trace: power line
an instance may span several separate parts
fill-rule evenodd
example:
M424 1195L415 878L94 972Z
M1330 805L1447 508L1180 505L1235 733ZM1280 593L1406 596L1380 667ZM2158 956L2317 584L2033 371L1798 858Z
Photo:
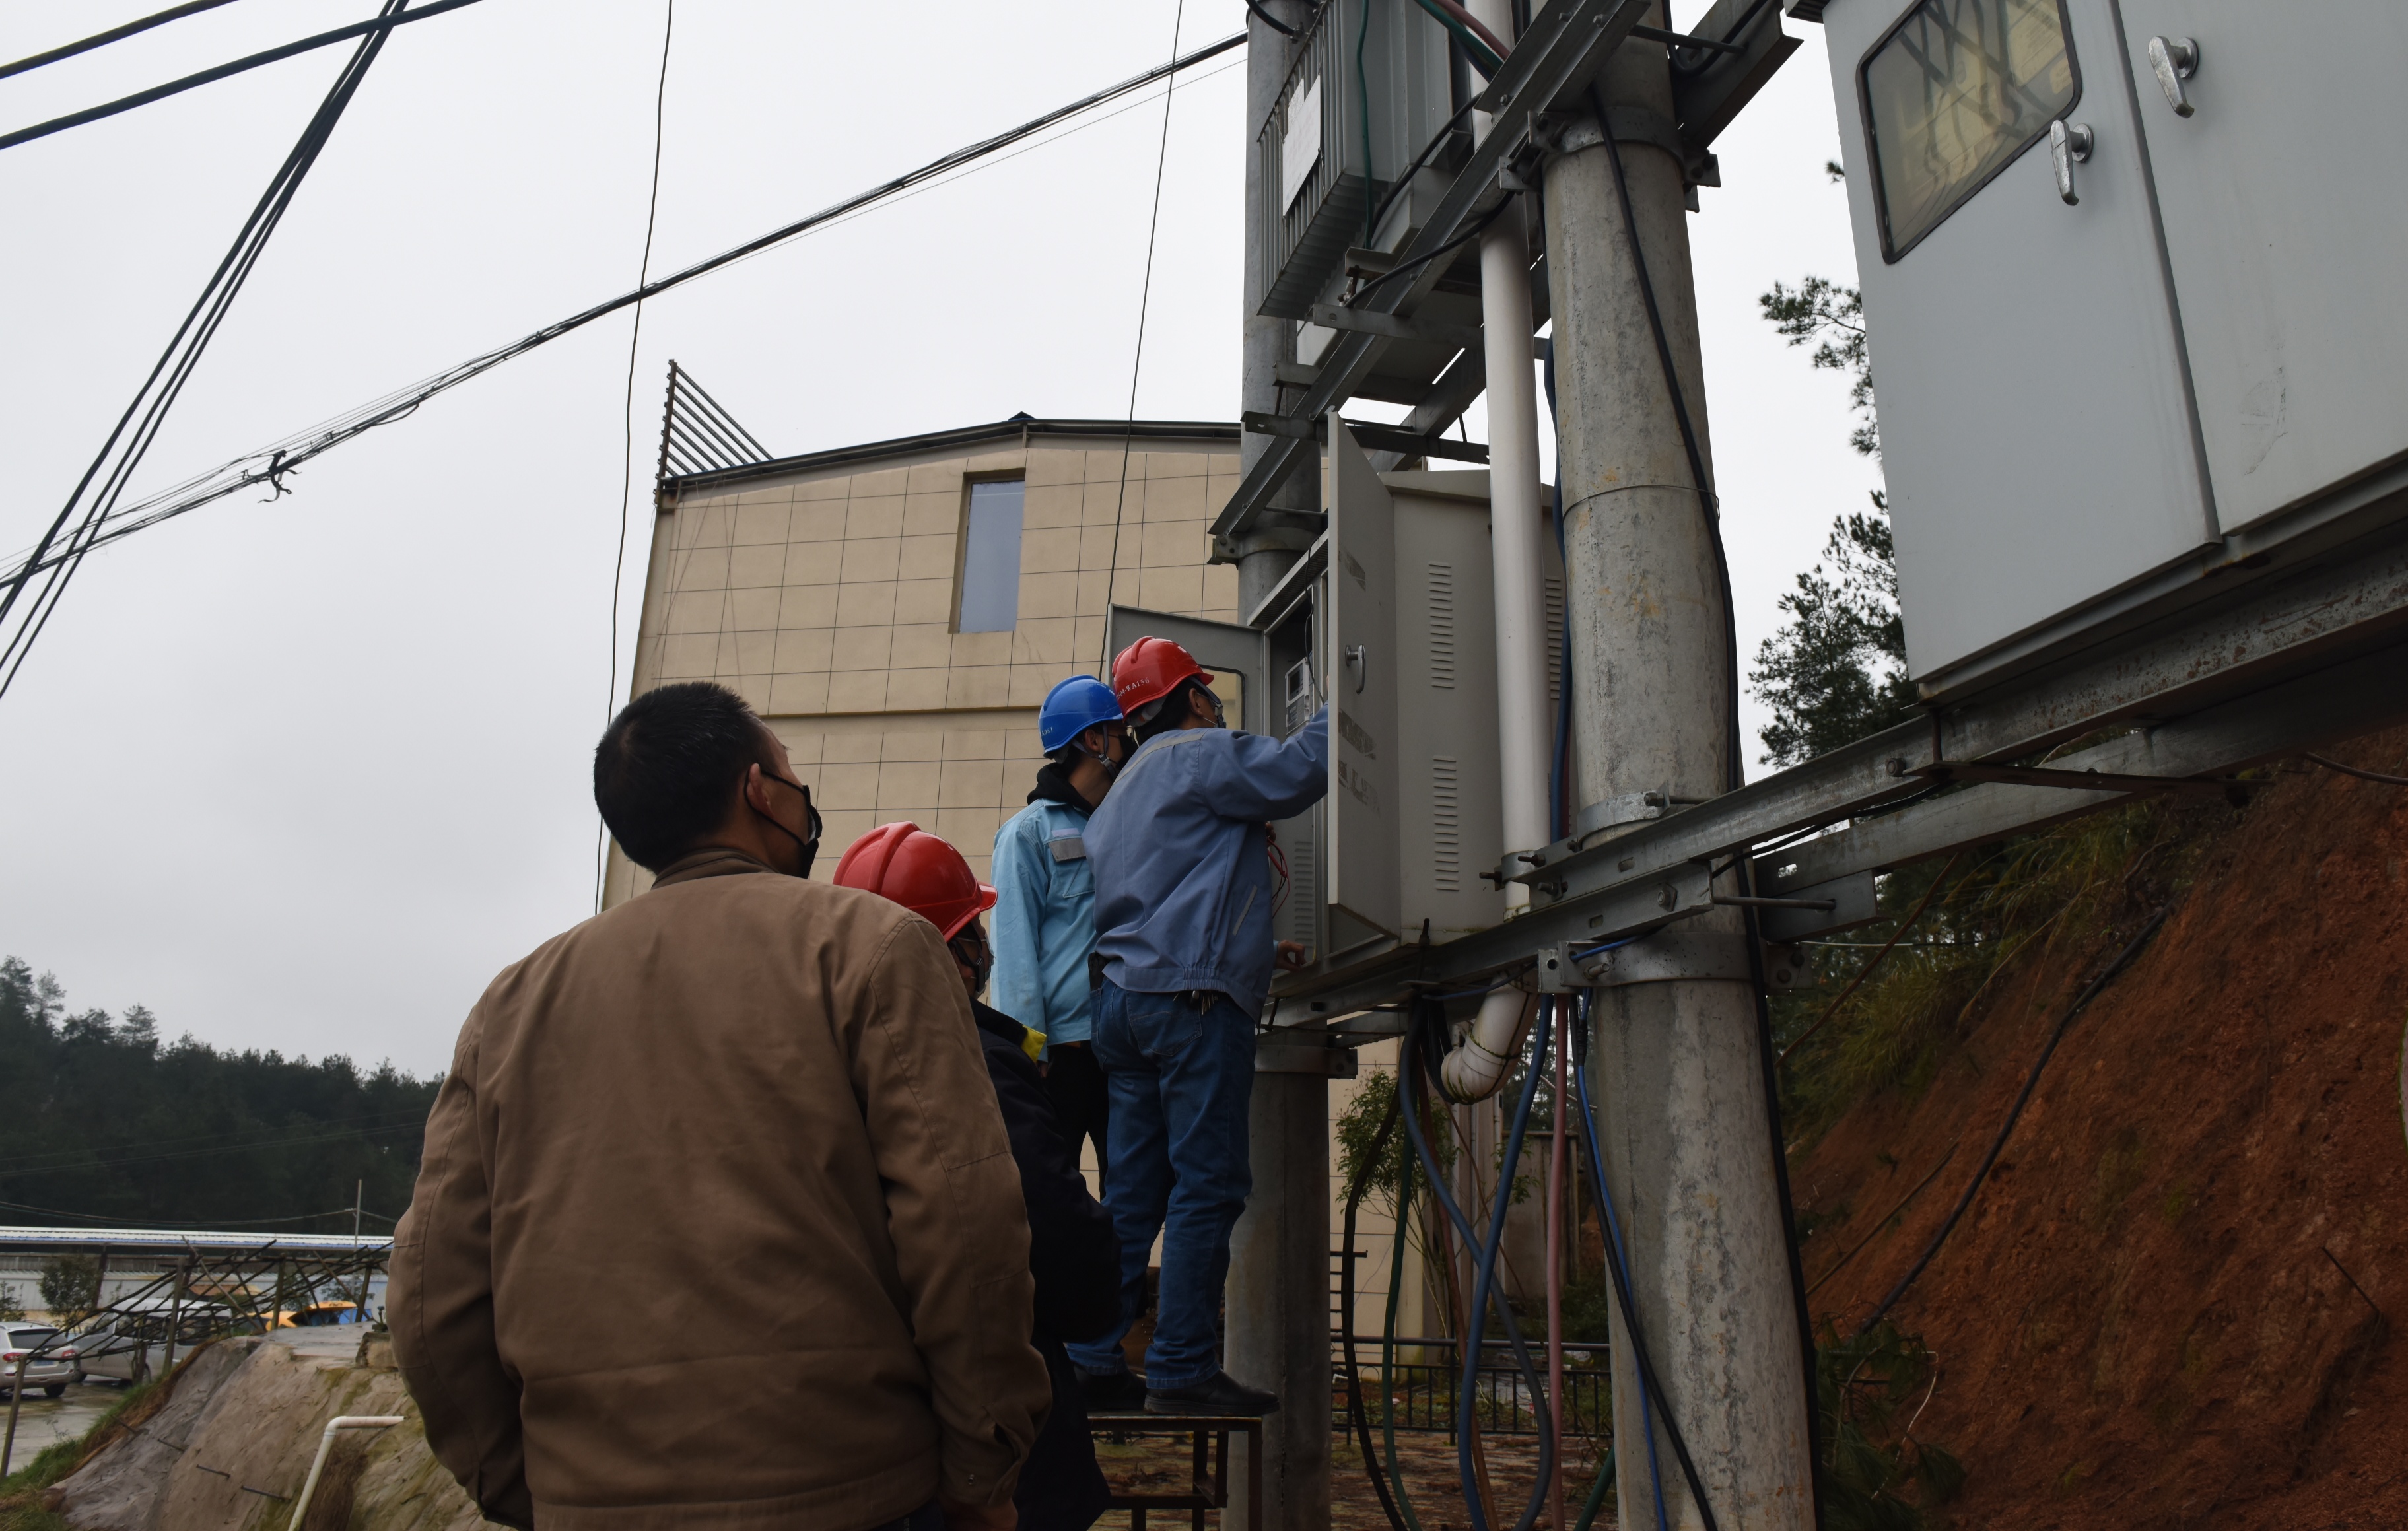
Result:
M40 1166L39 1161L70 1159L77 1154L126 1152L130 1151L176 1147L189 1143L223 1141L228 1128L176 1136L171 1138L48 1151L0 1158L0 1176ZM411 1107L343 1118L324 1118L301 1124L310 1133L341 1126L362 1131L378 1131L410 1123L423 1123L427 1115L424 1108Z
M35 575L77 563L93 550L262 483L280 492L282 476L345 441L407 417L439 394L515 358L617 311L880 203L904 194L1077 115L1244 45L1241 32L1042 115L1022 125L957 150L695 265L570 316L534 333L273 444L222 465L130 507L107 508L85 527L76 546L53 551L56 524L13 571L9 594L0 597L0 619L5 619L18 591ZM14 679L13 669L0 679L0 696Z
M417 10L405 12L391 5L376 19L307 37L168 82L117 100L0 136L1 150L116 115L242 72L355 37L368 37L379 45L394 27L456 9L478 0L437 0Z
M0 66L0 79L14 76L92 50L181 18L227 4L231 0L189 0L186 3L69 44Z
M196 1219L168 1220L117 1218L0 1201L0 1209L104 1225L93 1231L106 1231L106 1227L194 1229ZM246 1219L209 1218L206 1223L211 1228L265 1227L313 1221L331 1217L354 1215L354 1208L345 1207L320 1213L280 1218ZM398 1221L361 1209L360 1215L390 1223Z
M0 1180L11 1180L38 1175L75 1171L108 1170L137 1165L179 1161L221 1155L356 1139L397 1130L421 1130L420 1122L402 1122L373 1128L355 1128L341 1132L280 1138L266 1138L209 1148L119 1159L61 1164L28 1168L0 1171Z
M0 695L5 695L103 525L220 325L390 33L379 28L366 34L291 150L194 304L28 561L0 595ZM41 559L79 508L83 517L49 566L49 579L10 631L7 624ZM385 0L383 16L397 15L406 0Z
M615 702L617 665L621 631L620 611L632 488L633 399L643 305L640 299L635 306L631 329L623 414L624 428L622 504L609 611L610 643L604 721L607 727ZM674 0L667 0L655 102L654 141L645 239L639 267L638 291L649 281L649 265L655 232L665 118L665 96L674 23ZM597 822L594 902L595 914L601 913L607 861L607 825Z
M1098 678L1110 684L1111 608L1117 574L1117 554L1124 518L1127 475L1134 436L1133 430L1154 260L1158 234L1159 205L1166 169L1173 90L1166 90L1157 164L1133 358L1127 414L1130 429L1125 431L1110 557L1107 564L1104 609L1099 644ZM1183 0L1175 8L1172 57L1176 60L1180 28L1183 22Z

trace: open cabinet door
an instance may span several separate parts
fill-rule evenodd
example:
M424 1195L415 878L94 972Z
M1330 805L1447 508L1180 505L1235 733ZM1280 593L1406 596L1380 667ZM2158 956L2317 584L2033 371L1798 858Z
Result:
M1116 605L1108 611L1107 651L1115 657L1140 637L1161 637L1179 643L1215 679L1211 685L1228 711L1231 726L1254 733L1269 733L1270 708L1277 705L1265 678L1266 651L1264 635L1249 626Z
M1331 716L1330 787L1326 799L1326 898L1331 915L1329 937L1331 954L1382 937L1399 937L1403 920L1399 870L1398 650L1394 621L1396 510L1390 494L1334 409L1328 417L1330 491L1326 619L1323 629L1329 646L1321 667Z

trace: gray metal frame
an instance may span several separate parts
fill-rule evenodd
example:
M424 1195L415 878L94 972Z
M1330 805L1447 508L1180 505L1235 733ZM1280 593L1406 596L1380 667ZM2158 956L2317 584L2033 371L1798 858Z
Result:
M1447 944L1402 949L1373 968L1338 976L1301 975L1274 986L1274 1026L1324 1029L1341 1046L1398 1034L1401 1018L1379 1012L1420 990L1454 991L1533 964L1543 949L1564 949L1577 965L1585 948L1657 930L1713 905L1710 872L1731 856L1753 856L1760 896L1834 906L1824 920L1784 920L1788 940L1857 922L1856 899L1827 885L2071 818L2153 791L2247 791L2232 773L2408 719L2408 539L2271 587L2238 608L2196 620L2052 674L1899 726L1698 806L1667 805L1582 839L1566 839L1499 868L1498 876L1533 886L1534 909L1496 928ZM2018 764L2104 733L2110 736L2036 769ZM1844 822L1846 826L1792 845L1774 842ZM1907 803L1963 780L1963 790Z

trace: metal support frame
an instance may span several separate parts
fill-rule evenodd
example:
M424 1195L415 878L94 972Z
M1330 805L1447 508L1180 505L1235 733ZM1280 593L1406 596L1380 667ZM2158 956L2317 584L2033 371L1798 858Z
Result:
M1243 1472L1245 1526L1255 1527L1263 1524L1263 1420L1250 1416L1168 1415L1146 1413L1094 1413L1087 1417L1091 1432L1110 1436L1189 1436L1192 1447L1191 1481L1188 1491L1181 1494L1112 1493L1106 1509L1129 1510L1132 1531L1142 1531L1151 1510L1187 1510L1196 1531L1203 1531L1206 1511L1229 1510L1230 1436L1242 1436L1249 1444Z
M1420 231L1396 256L1397 268L1418 262L1411 278L1396 278L1372 288L1352 310L1358 320L1408 319L1439 282L1450 264L1440 252L1467 228L1511 193L1498 184L1498 172L1512 154L1531 150L1536 116L1577 97L1648 8L1651 0L1557 0L1539 15L1474 106L1522 124L1518 129L1501 124L1476 146ZM1240 556L1254 522L1304 461L1311 445L1303 438L1280 434L1254 463L1211 527L1213 559L1226 563ZM1291 420L1311 421L1350 400L1369 376L1392 336L1343 329L1324 356L1313 381L1281 412ZM1437 387L1446 392L1453 367ZM1471 371L1482 370L1473 347Z
M1761 895L1841 908L1781 928L1783 940L1858 922L1857 894L1822 886L2048 825L2157 790L2243 790L2232 773L2408 718L2408 538L2267 587L2241 604L1880 734L1698 806L1598 805L1584 834L1509 860L1497 875L1534 888L1531 913L1443 946L1401 948L1346 974L1301 974L1275 985L1275 1024L1328 1028L1342 1046L1399 1034L1401 1020L1381 1012L1419 989L1451 991L1530 966L1542 948L1564 947L1570 953L1649 934L1711 907L1708 870L1732 855L1754 855ZM2013 765L2113 730L2115 734L2040 766ZM1760 852L1756 848L1823 826L1831 831ZM1933 786L1952 779L1968 784L1928 798Z

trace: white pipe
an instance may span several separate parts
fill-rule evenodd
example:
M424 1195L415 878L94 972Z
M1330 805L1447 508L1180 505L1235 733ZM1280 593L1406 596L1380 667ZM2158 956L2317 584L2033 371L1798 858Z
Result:
M1498 1091L1520 1051L1525 1034L1535 1013L1537 997L1508 984L1487 994L1465 1040L1447 1054L1440 1066L1440 1081L1448 1097L1464 1102L1486 1099Z
M1507 207L1481 236L1480 250L1492 534L1492 573L1497 642L1503 844L1507 853L1534 850L1551 841L1548 782L1553 743L1553 719L1547 697L1548 649L1544 590L1547 518L1541 503L1537 392L1530 346L1534 324L1528 282L1529 255L1523 207L1518 203ZM1469 10L1502 39L1513 38L1512 0L1470 0ZM1526 908L1530 892L1526 884L1508 886L1509 914ZM1492 124L1487 114L1474 114L1474 136L1484 137Z
M403 1416L338 1416L330 1421L322 1433L321 1441L288 1527L288 1531L299 1531L331 1451L337 1433L341 1430L392 1427L405 1423Z
M1540 476L1536 387L1529 347L1534 324L1528 284L1528 251L1522 207L1507 207L1481 236L1480 258L1490 463L1490 492L1503 842L1508 852L1538 849L1553 837L1548 820L1548 775L1554 733L1547 695L1547 637L1544 589L1546 523L1539 497ZM1501 1086L1535 1012L1535 998L1509 986L1487 995L1468 1037L1443 1061L1440 1078L1449 1096L1461 1101L1486 1099ZM1502 39L1513 36L1512 0L1470 0L1469 10ZM1517 882L1507 887L1508 916L1527 908L1529 888ZM1474 113L1474 136L1484 137L1493 124L1487 114Z

